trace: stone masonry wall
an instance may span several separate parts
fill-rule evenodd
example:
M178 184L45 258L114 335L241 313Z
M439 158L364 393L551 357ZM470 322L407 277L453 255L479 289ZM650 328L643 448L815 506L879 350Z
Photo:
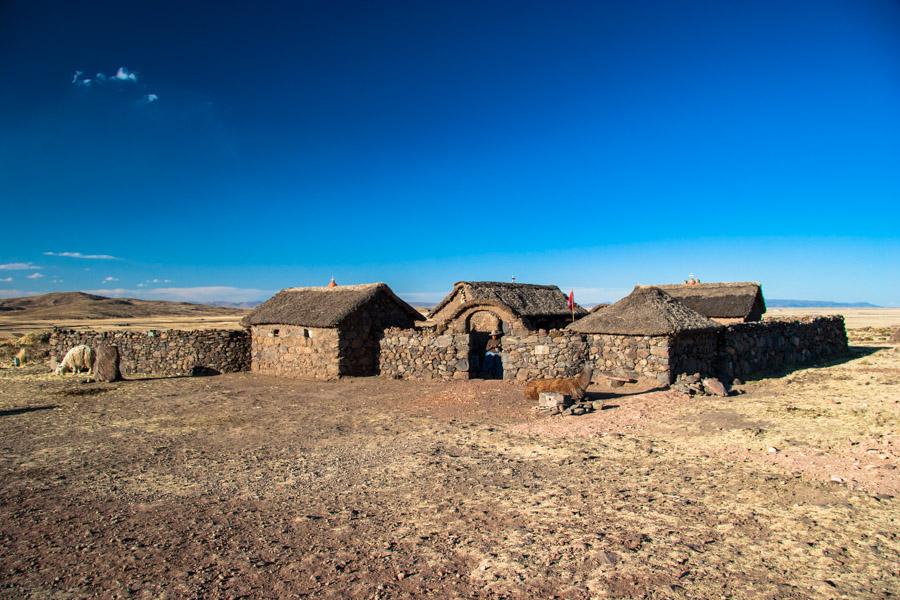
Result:
M521 336L507 335L501 339L502 349L503 379L525 381L537 378L553 378L573 376L580 372L588 353L588 345L582 335L562 330L539 331Z
M392 328L384 331L384 337L380 340L379 363L379 371L382 376L406 379L469 379L469 338L468 334L449 333L439 334L433 330Z
M338 330L329 328L315 328L287 325L259 325L252 328L251 370L258 373L321 380L336 380L340 374Z
M670 358L671 382L681 373L693 374L700 373L702 377L717 376L717 358L719 334L720 330L715 331L687 332L675 336L670 345Z
M195 367L203 367L223 373L250 370L250 334L245 330L167 330L142 332L126 330L107 331L103 332L54 329L49 340L51 359L61 360L69 349L82 343L95 348L98 343L118 346L120 356L120 367L123 374L189 375Z
M667 386L670 380L670 338L665 336L614 335L610 334L591 334L586 336L590 344L590 358L594 365L595 376L593 381L598 381L601 374L631 378L644 382L659 383Z
M736 324L723 328L718 334L717 369L719 375L728 378L745 377L792 366L800 366L846 354L848 344L843 316L837 316L813 317L790 320L774 320Z

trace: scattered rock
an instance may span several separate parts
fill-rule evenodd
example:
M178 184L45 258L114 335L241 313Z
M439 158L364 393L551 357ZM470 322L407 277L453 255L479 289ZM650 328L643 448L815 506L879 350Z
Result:
M832 475L830 479L831 482L842 484L846 482L846 481L843 477L836 475Z
M775 454L779 452L779 449L771 446L767 448L767 452L770 454Z
M723 383L718 378L707 378L702 380L702 385L705 392L709 394L722 397L726 397L728 393Z
M690 396L700 395L707 396L717 396L724 397L729 395L729 391L719 379L711 377L702 379L700 373L688 374L683 373L678 375L675 382L671 387L674 390Z
M732 386L735 386L742 385L745 383L739 378L734 378L732 382Z

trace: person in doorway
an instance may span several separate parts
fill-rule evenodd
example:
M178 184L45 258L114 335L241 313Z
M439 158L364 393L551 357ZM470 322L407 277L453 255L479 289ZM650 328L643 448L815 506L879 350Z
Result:
M486 344L484 362L484 370L486 375L491 378L500 378L502 375L502 363L500 355L502 348L500 340L502 334L499 330L495 330L490 333L490 337Z

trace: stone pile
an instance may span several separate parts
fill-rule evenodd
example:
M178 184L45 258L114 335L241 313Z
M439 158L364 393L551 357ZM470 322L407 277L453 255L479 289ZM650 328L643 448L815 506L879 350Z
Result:
M573 402L571 398L562 394L554 392L542 392L539 397L538 404L535 408L545 414L550 415L577 416L590 413L598 410L602 410L602 401L587 401Z
M716 378L702 378L700 373L689 374L683 373L678 375L674 384L672 384L671 389L690 396L700 395L701 396L715 396L724 397L729 395L729 392L722 382Z

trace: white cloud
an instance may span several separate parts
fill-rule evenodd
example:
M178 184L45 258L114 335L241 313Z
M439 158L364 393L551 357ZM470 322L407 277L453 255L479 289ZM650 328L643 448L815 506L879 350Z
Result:
M159 98L157 94L152 93L142 96L140 103L147 105L152 103L158 101Z
M77 70L74 73L72 81L73 84L76 84L83 73L83 71Z
M33 280L40 279L46 277L42 273L36 272L29 275L25 277L28 279Z
M146 286L146 284L144 283L138 283L137 286L139 288L145 288Z
M29 262L19 262L17 263L10 263L0 264L0 270L30 270L41 269L42 267L33 264Z
M111 255L101 254L84 254L80 252L44 252L43 254L47 256L73 258L96 260L120 260L119 258Z
M137 75L124 67L119 67L115 75L113 75L111 79L124 82L137 82Z
M13 278L11 277L8 277L4 278L0 278L0 282L3 282L8 283L13 281Z
M112 282L119 281L119 279L112 276L108 276L103 279L104 284L105 283L108 282Z

